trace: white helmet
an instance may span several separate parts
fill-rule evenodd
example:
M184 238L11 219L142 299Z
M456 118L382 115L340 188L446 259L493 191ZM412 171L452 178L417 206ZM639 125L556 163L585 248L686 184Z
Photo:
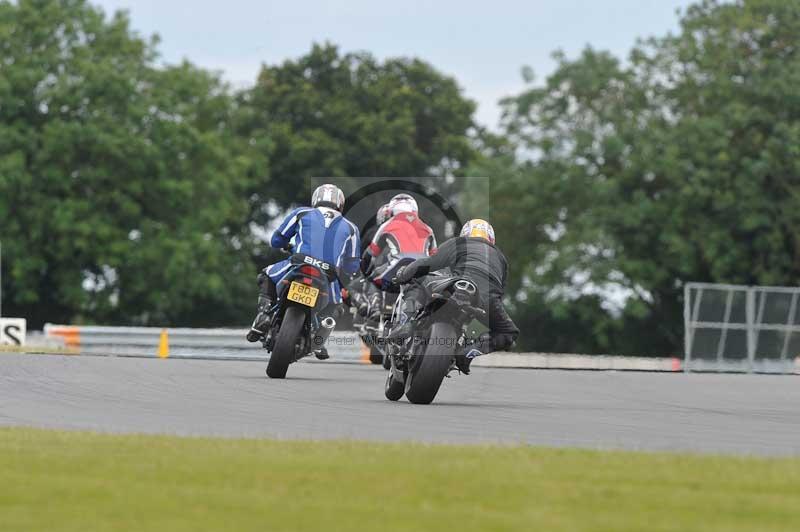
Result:
M311 203L313 207L328 207L341 212L345 202L345 197L343 191L335 185L329 184L323 184L315 189L312 195Z
M405 212L409 212L418 213L418 205L415 199L411 195L401 193L394 196L388 203L388 208L392 216Z
M376 214L376 221L378 226L382 225L385 222L390 218L391 212L388 204L383 204L378 210Z
M481 219L473 219L465 223L460 232L460 236L464 237L481 238L489 241L490 243L495 244L495 233L491 224L485 220Z

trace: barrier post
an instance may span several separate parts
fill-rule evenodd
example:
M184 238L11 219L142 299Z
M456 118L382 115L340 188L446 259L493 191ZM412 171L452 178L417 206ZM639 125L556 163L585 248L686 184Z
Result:
M158 350L157 354L159 358L167 358L169 355L169 346L168 333L167 329L162 329L159 340Z

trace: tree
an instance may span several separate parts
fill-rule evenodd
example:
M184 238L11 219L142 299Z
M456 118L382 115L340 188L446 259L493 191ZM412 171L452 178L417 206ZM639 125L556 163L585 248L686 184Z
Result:
M755 284L796 284L800 270L800 248L797 229L800 215L800 157L800 103L796 89L800 80L800 4L775 0L753 0L724 3L707 0L686 10L679 34L642 42L633 50L626 67L609 54L588 49L575 61L558 55L559 67L544 85L505 101L506 132L533 161L527 164L513 163L512 170L526 177L503 180L500 186L512 187L518 199L530 194L540 195L532 226L551 229L551 238L526 262L521 252L526 294L558 294L558 287L570 287L572 295L557 297L562 303L588 287L619 286L629 295L618 315L607 311L605 319L617 332L594 344L595 350L649 354L678 352L682 341L682 286L687 280ZM517 229L511 221L500 226L509 232ZM595 332L583 330L572 335L588 337Z
M255 86L241 94L237 132L267 154L271 179L267 187L263 175L253 175L252 203L254 220L266 225L271 213L262 207L272 201L285 208L289 204L307 202L312 189L320 182L313 177L334 177L347 188L355 190L365 182L360 177L430 177L425 181L449 198L457 192L457 184L442 178L447 175L461 175L475 154L469 135L475 104L464 97L455 80L440 73L427 63L416 59L390 59L381 63L367 53L341 54L335 45L313 45L309 54L281 65L263 67ZM370 206L372 217L380 201L376 198Z
M151 324L187 324L233 323L243 319L242 296L249 293L255 271L249 260L247 173L252 163L228 126L234 105L226 86L214 76L187 63L165 68L156 67L156 39L146 40L131 32L127 16L120 12L109 18L83 0L22 0L16 3L0 1L0 236L4 244L3 281L4 312L27 317L35 327L46 321L83 320Z

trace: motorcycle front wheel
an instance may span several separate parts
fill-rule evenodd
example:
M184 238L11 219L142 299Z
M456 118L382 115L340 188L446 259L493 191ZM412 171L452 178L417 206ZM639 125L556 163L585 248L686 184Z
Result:
M392 370L390 370L387 375L387 378L385 384L385 397L391 401L398 401L404 394L404 383L396 380Z

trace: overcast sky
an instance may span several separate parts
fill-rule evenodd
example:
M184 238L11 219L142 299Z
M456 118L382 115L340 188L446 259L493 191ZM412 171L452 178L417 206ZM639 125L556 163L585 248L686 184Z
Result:
M523 87L520 72L522 65L531 66L540 82L556 65L549 55L558 48L574 57L587 43L623 58L638 38L665 34L678 28L676 9L690 5L690 0L409 0L390 2L375 0L281 0L91 0L110 13L121 8L129 11L134 29L145 35L156 33L163 39L159 48L165 62L173 63L185 58L202 67L223 71L224 77L238 87L252 84L262 63L274 64L306 53L314 42L331 41L345 51L367 50L378 57L415 56L432 63L437 69L457 78L467 96L478 102L477 120L494 128L499 118L498 98L520 92Z

